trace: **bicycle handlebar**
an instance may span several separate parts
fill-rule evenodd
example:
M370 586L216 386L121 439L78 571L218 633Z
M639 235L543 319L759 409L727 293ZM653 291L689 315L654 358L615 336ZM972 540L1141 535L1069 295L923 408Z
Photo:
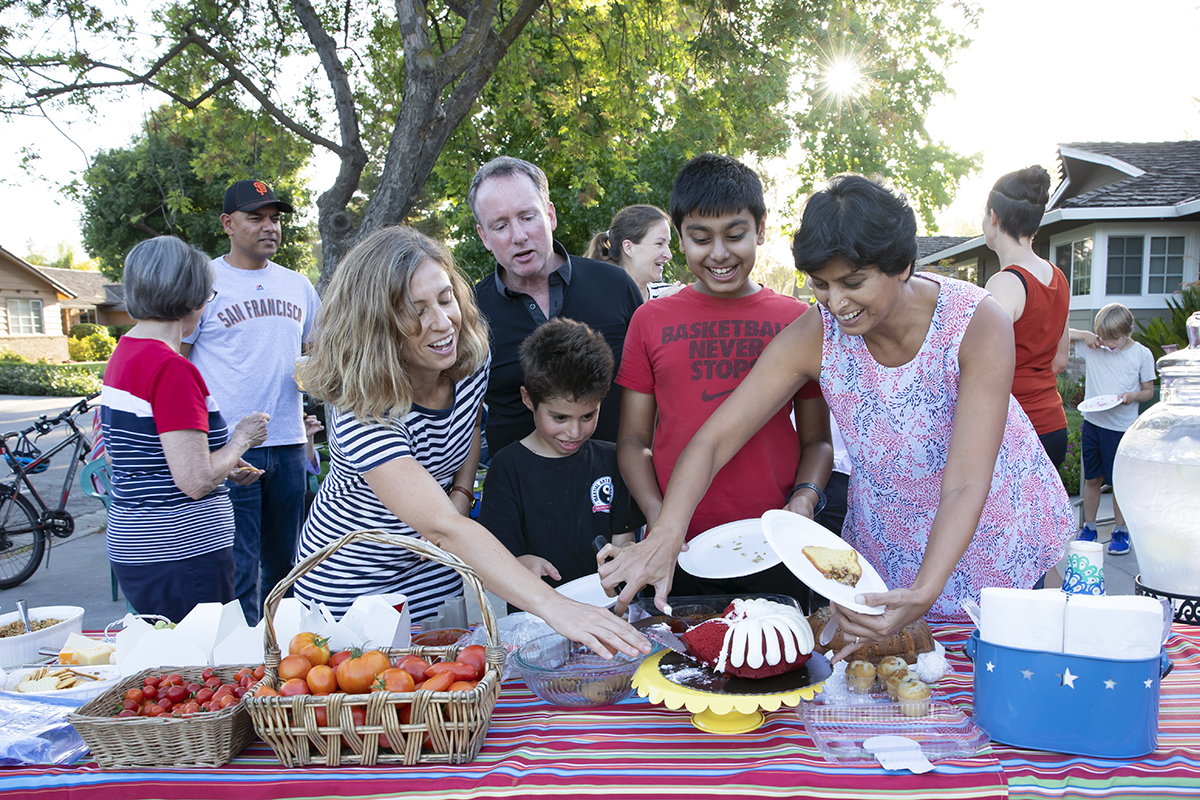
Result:
M67 420L85 412L89 409L89 403L101 394L97 392L87 396L52 418L43 415L31 426L23 431L7 433L2 437L6 440L17 435L27 435L36 431L40 434L47 434L54 428Z

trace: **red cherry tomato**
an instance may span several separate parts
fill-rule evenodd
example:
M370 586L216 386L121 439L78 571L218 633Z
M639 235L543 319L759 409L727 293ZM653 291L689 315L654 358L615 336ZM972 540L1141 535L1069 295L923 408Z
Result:
M144 679L144 685L151 685L156 686L161 682L161 677L157 676L149 676Z
M235 676L235 680L240 683L244 678L249 677L253 675L253 669L245 667L237 671Z
M212 689L205 687L198 691L195 695L195 699L197 702L202 704L212 699L214 693Z
M295 678L287 680L280 688L279 694L283 696L310 695L312 693L307 684L302 678Z
M446 691L454 683L458 680L452 671L442 671L433 675L425 681L421 688L428 691Z
M116 715L118 717L123 718L136 717L139 715L136 711L128 709L124 709Z
M408 655L401 658L397 664L397 668L403 669L409 672L412 676L415 683L420 683L426 679L430 664L424 659L414 655Z
M173 685L167 689L167 696L170 701L174 703L178 703L182 700L184 700L191 695L185 687L177 685Z
M124 699L127 701L132 701L136 704L140 705L144 698L143 690L134 688L128 690L125 694Z

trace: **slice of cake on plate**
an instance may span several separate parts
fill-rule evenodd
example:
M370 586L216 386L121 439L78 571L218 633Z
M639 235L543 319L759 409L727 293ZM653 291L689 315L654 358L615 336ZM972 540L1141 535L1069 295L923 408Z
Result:
M812 632L804 615L794 607L762 599L738 600L728 606L721 617L708 620L688 630L682 637L690 652L717 671L743 678L761 678L784 674L800 667L810 658L814 643Z
M802 548L802 552L823 576L838 583L851 587L856 586L862 575L862 571L857 552L853 549L833 548L818 546L807 546Z

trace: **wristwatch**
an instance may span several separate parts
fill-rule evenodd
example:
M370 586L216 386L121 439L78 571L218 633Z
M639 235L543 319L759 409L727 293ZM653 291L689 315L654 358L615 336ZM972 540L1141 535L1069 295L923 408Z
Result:
M816 493L818 499L813 511L814 519L827 506L827 496L822 490L813 484L807 482L798 484L791 489L785 502L789 502L794 494L801 489L809 489Z
M462 486L456 485L452 485L447 491L448 494L452 494L456 491L461 493L468 498L469 504L468 510L474 510L477 500L477 499L473 492Z

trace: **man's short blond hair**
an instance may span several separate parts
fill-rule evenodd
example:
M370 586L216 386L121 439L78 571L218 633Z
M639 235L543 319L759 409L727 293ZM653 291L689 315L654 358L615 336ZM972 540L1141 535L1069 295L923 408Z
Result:
M1094 327L1096 335L1105 339L1114 339L1132 334L1134 319L1130 310L1121 303L1111 303L1100 309L1095 318Z

